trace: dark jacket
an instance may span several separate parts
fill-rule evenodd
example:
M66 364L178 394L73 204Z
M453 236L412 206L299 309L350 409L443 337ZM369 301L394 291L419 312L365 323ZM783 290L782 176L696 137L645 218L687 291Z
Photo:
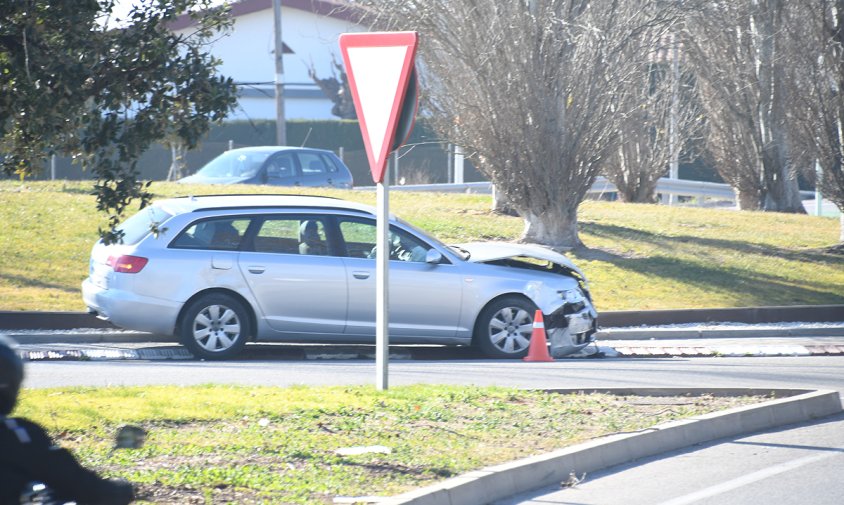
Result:
M27 420L0 416L0 505L18 504L21 493L27 484L34 481L41 482L53 491L53 496L60 501L75 501L82 505L121 505L130 503L134 498L132 486L128 483L103 479L93 472L82 467L67 450L55 446L44 430L36 424Z

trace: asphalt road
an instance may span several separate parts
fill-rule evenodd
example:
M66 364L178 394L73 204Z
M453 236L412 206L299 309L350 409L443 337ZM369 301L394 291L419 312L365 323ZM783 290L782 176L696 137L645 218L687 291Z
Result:
M844 356L820 357L668 358L604 359L575 359L544 363L529 363L505 360L392 361L389 368L390 385L426 383L490 385L531 388L666 387L772 387L833 389L844 393ZM300 384L321 385L375 384L375 364L371 361L249 361L218 362L184 361L51 361L27 363L25 387L32 387L173 384L189 385L206 383L285 386Z
M840 478L844 465L844 414L812 423L690 448L616 467L588 476L576 486L563 489L557 486L523 494L495 505L547 505L554 504L603 505L717 505L728 503L732 505L776 504L781 505L839 505L844 502L844 479Z

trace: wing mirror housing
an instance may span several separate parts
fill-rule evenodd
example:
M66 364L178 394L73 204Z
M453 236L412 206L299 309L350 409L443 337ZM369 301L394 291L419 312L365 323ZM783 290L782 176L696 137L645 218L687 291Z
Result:
M429 249L426 254L425 262L429 264L437 264L441 263L443 259L443 255L438 251L434 249Z

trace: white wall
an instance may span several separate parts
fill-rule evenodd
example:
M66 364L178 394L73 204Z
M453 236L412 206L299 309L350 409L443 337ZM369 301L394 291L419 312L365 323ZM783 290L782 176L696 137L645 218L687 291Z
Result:
M362 31L363 27L344 20L320 15L290 7L282 7L282 38L293 54L284 54L285 112L287 119L336 119L330 112L332 102L324 97L307 74L311 65L315 68L318 76L324 78L332 76L332 54L337 62L342 62L338 44L338 35L345 32ZM243 92L239 107L229 116L228 120L247 119L275 119L274 83L275 79L274 42L274 19L272 7L236 17L232 31L214 42L211 52L223 61L219 71L224 75L232 77L236 83L263 83L240 87ZM179 32L189 32L192 28L185 28Z

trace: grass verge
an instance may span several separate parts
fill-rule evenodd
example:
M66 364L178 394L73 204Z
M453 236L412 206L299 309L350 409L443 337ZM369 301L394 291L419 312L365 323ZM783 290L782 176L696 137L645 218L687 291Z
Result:
M632 310L844 303L844 255L825 251L839 240L838 220L802 215L587 201L579 209L580 236L586 247L568 254L588 275L598 310ZM90 195L90 182L30 182L0 181L0 221L9 224L0 237L0 310L84 311L79 287L87 272L90 250L97 237L97 229L105 224ZM524 225L520 219L491 213L489 195L395 192L391 196L391 211L449 243L483 240L517 240ZM374 204L375 196L372 192L251 186L193 186L156 182L151 189L159 198L179 195L241 192L258 193L314 193Z
M604 394L570 395L512 389L422 385L395 388L383 393L367 387L301 387L285 388L218 386L181 387L169 386L26 390L15 414L41 422L62 446L72 449L86 465L112 477L122 477L136 483L145 502L167 504L206 503L258 503L325 504L340 496L392 495L475 469L552 450L611 433L634 431L667 421L762 401L762 397L618 397ZM148 429L147 443L142 449L111 451L112 436L117 426L132 422ZM336 453L339 448L381 445L391 452L343 456Z

